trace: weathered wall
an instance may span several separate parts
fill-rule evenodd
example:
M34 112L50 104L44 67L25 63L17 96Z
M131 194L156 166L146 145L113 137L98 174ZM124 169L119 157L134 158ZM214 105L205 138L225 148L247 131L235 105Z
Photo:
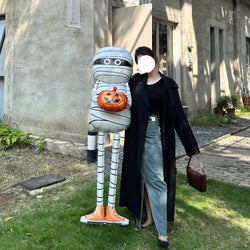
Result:
M232 0L213 0L209 1L203 0L194 0L166 1L153 0L153 18L169 22L174 24L173 42L174 62L175 73L174 77L179 85L183 104L189 106L192 113L203 110L211 111L220 95L225 94L229 95L237 93L240 97L242 85L242 76L249 84L249 68L246 67L245 63L246 50L245 37L249 35L249 4L245 1L236 1L238 6L234 9ZM211 62L210 30L211 26L214 30L214 62Z
M25 131L30 131L34 134L68 140L78 141L82 141L85 136L88 129L88 113L90 104L92 80L91 66L94 52L93 1L89 1L81 0L81 28L78 29L66 27L67 8L67 1L55 0L38 0L34 1L16 0L10 1L1 1L0 8L0 13L6 15L6 63L5 86L5 122L16 125L21 129Z
M233 11L232 2L228 0L222 1L213 0L209 1L204 1L193 0L193 21L196 37L195 37L197 45L195 49L197 60L197 65L196 70L192 71L194 84L191 88L193 93L187 93L187 97L190 101L191 106L195 106L199 109L204 109L211 110L211 102L213 107L221 93L220 92L228 94L230 86L229 85L233 82L232 78L231 63L234 57L233 28ZM215 46L211 49L210 32L210 28L214 29L214 39L212 39ZM219 31L222 30L222 43L219 45ZM213 62L211 62L211 50L213 50L214 57ZM223 60L220 59L220 53L222 53ZM194 99L191 94L196 94Z
M30 131L34 134L72 141L86 141L91 94L91 88L93 83L92 70L92 57L100 47L112 45L112 8L135 5L135 1L107 0L102 1L96 0L89 1L81 0L81 28L72 28L66 27L67 1L57 0L35 0L31 1L21 0L0 0L0 15L5 15L6 21L6 38L5 42L6 50L5 75L5 122L16 126L25 131ZM190 106L192 113L199 110L210 110L219 95L224 93L229 94L240 90L242 76L250 90L250 69L245 66L245 36L250 37L250 8L247 0L235 1L243 5L235 11L231 0L182 0L176 1L164 0L153 0L153 17L173 24L173 49L174 77L180 87L183 103ZM211 66L210 49L210 26L215 29L215 64ZM191 62L192 68L188 68ZM192 46L190 51L188 46ZM216 82L211 79L216 78Z

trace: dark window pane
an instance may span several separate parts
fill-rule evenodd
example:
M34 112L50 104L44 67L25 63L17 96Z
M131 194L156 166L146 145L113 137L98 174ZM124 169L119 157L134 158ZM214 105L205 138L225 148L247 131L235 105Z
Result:
M164 55L167 54L167 26L163 24L159 24L159 53L160 55Z
M152 30L152 50L155 51L153 52L157 54L156 47L156 31L157 25L154 21L153 23Z

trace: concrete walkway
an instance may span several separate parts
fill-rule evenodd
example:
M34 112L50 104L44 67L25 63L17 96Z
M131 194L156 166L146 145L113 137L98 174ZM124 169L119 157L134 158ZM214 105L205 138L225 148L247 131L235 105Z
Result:
M206 172L207 178L211 178L221 180L225 182L232 183L242 186L250 187L250 126L231 135L224 136L205 146L200 149L200 157ZM177 159L177 171L185 173L188 160L188 156L182 156ZM200 166L196 156L193 156L190 167L200 171Z

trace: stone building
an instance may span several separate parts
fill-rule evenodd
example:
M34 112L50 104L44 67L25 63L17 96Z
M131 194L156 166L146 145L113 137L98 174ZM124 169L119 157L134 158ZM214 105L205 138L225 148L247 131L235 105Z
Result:
M150 1L128 0L93 0L89 1L83 0L0 0L0 117L5 123L36 135L79 142L86 141L87 132L90 128L88 124L92 82L92 58L98 48L106 46L119 46L128 49L132 55L138 46L145 45L153 48L158 56L160 70L174 79L178 83L183 105L189 106L189 114L191 115L198 111L212 111L219 96L225 94L237 94L241 97L243 84L250 90L250 0L156 0Z

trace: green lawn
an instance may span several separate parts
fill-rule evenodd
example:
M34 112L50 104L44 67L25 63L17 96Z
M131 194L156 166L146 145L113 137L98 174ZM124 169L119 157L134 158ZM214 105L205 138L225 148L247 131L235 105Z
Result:
M52 198L62 193L62 189L67 188L68 183L45 192L41 201L34 201L30 209L26 211L22 210L7 216L14 217L6 222L3 217L0 226L0 249L16 249L20 250L35 249L153 249L158 249L157 242L157 232L154 226L144 230L137 230L131 213L125 208L120 208L117 204L117 211L122 215L130 219L130 225L125 227L113 225L88 225L80 223L80 217L85 214L94 211L96 200L96 182L83 180L77 189L73 189L52 202ZM193 249L250 249L250 230L250 189L220 182L213 180L208 180L208 187L206 193L200 193L186 185L186 176L178 173L177 180L176 218L174 223L169 223L168 228L168 232L170 244L170 249L190 250Z
M250 106L248 106L239 110L236 110L236 115L241 116L246 116L250 117Z

